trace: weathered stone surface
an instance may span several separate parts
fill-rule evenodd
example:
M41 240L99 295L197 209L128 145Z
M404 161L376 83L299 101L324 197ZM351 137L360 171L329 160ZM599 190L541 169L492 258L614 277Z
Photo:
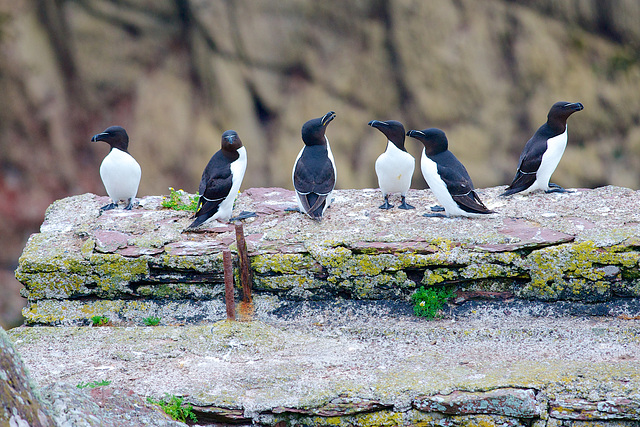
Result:
M456 289L459 309L475 299L512 298L537 301L575 301L581 304L606 304L627 299L631 304L616 303L617 314L638 315L632 308L640 292L640 252L637 237L640 233L639 192L614 186L594 189L577 189L574 193L518 195L506 198L497 197L502 188L480 189L484 202L498 213L480 219L421 217L435 201L430 190L411 190L408 196L417 207L415 211L379 210L379 190L336 190L334 203L320 224L301 214L284 211L295 204L292 191L275 188L255 188L244 191L237 201L236 211L249 210L258 215L245 221L244 229L253 271L253 291L287 301L334 298L406 300L418 286L444 286ZM211 313L217 313L223 285L221 253L224 248L236 249L234 227L206 226L197 232L183 232L190 221L189 213L161 208L159 197L143 198L134 211L114 210L100 214L101 199L90 194L62 199L50 207L41 232L31 237L20 260L17 276L24 284L29 305L24 312L28 323L81 324L98 306L115 316L113 321L133 321L143 305L149 315L167 305L175 309L175 320L210 319ZM191 299L211 302L195 313Z
M108 386L80 389L74 385L63 383L56 383L44 387L41 391L42 397L48 402L52 409L52 414L57 426L76 426L133 427L145 427L149 426L168 427L186 427L184 423L173 420L158 407L148 403L144 397L136 394L130 390L115 388Z
M640 420L640 400L626 397L618 397L600 401L592 401L584 399L572 398L559 398L549 402L549 415L557 419L580 420L615 420L619 419L632 420Z
M30 378L20 357L15 350L4 329L0 328L0 425L22 427L22 426L47 427L55 425L48 408L42 400Z
M481 393L473 393L456 391L448 395L421 396L413 403L416 408L425 412L439 412L447 414L489 414L502 415L520 418L535 418L540 416L541 412L535 391L530 389L509 389L505 388Z
M514 313L478 313L464 317L431 322L415 318L408 309L404 314L392 302L349 300L292 302L275 310L256 310L253 322L227 322L203 323L197 326L119 327L21 327L8 332L38 383L46 387L61 381L73 384L108 379L113 389L130 389L137 394L161 397L166 393L185 396L203 419L229 423L241 422L272 426L280 422L296 426L336 425L343 426L417 425L560 426L630 426L637 422L640 393L640 330L635 319L592 317L536 317Z

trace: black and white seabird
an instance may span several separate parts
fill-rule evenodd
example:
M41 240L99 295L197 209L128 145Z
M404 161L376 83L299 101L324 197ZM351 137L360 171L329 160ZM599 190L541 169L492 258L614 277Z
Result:
M107 142L111 147L109 154L103 160L100 167L100 175L107 193L113 202L102 207L101 210L108 210L116 208L120 199L127 202L125 209L130 210L135 199L141 178L141 168L137 161L128 153L129 138L124 128L117 126L110 126L101 133L94 135L91 139L92 142L101 141Z
M388 140L386 150L377 159L375 163L375 169L379 185L383 195L384 203L378 208L383 209L389 209L393 207L388 200L389 195L393 193L400 193L401 199L400 209L414 209L414 207L406 203L405 197L410 187L413 174L415 167L415 160L412 155L408 153L404 146L405 138L405 131L404 126L400 122L392 120L388 121L381 121L373 120L368 123L368 125L378 129L386 136Z
M198 190L200 195L194 221L186 229L192 229L198 227L210 218L226 223L231 217L234 202L238 194L247 167L247 157L246 150L236 131L228 130L222 134L221 143L221 149L213 155L204 169Z
M323 116L307 121L302 127L302 138L304 145L296 159L292 173L292 178L300 211L305 213L315 220L321 220L324 213L332 201L331 196L336 180L336 168L334 159L328 139L325 134L327 126L336 116L335 112L330 111Z
M431 128L420 131L416 130L410 130L407 135L416 139L423 143L424 147L421 158L421 169L423 176L439 202L444 208L446 216L461 216L470 217L493 213L482 202L476 193L471 179L467 171L460 161L448 150L448 139L441 129ZM424 216L443 216L440 214L424 214Z
M556 102L551 108L548 114L547 122L540 127L526 144L520 156L518 168L513 181L501 196L505 196L520 192L527 193L539 189L548 193L553 192L568 192L558 185L549 182L551 176L557 167L566 147L567 141L567 120L570 115L585 108L581 103Z

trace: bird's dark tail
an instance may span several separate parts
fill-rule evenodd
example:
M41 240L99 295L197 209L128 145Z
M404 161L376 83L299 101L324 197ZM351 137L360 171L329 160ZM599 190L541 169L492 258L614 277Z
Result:
M203 215L201 216L196 217L196 219L187 227L187 231L189 229L193 229L199 226L206 221L210 217Z
M323 195L315 193L309 193L307 196L307 200L310 207L307 211L307 214L313 219L318 221L321 220L326 202L326 195Z

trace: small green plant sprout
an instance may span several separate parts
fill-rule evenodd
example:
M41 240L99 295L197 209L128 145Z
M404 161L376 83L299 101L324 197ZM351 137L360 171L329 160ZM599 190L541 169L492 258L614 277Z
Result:
M411 297L414 304L414 313L418 316L430 319L441 317L440 312L448 299L454 296L453 290L442 288L424 288L422 285Z
M159 317L151 316L150 317L144 318L143 321L146 326L157 326L160 322L161 319Z
M111 384L111 380L103 380L99 381L94 381L85 383L81 382L75 386L80 389L87 388L93 388L103 386L107 386Z
M196 212L199 199L199 195L197 193L193 196L191 196L182 189L176 191L173 187L169 187L170 192L169 196L163 196L162 207L175 210L190 211Z
M103 326L107 325L110 321L109 317L96 315L96 316L91 317L92 325L95 326Z
M178 396L166 394L165 397L159 400L155 400L148 396L147 401L152 404L159 405L165 413L169 415L172 419L186 423L188 419L195 423L197 420L195 413L193 411L193 406L190 404L184 404L184 399Z

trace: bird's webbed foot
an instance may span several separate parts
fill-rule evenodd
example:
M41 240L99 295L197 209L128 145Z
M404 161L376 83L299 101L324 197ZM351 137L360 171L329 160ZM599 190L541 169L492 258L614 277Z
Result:
M443 212L445 211L444 207L437 205L430 207L430 210L433 212Z
M444 218L448 217L444 214L440 213L425 213L421 216L429 218Z
M254 212L246 211L242 211L238 216L230 218L229 222L239 221L253 217L257 217L257 214Z
M114 209L118 207L118 204L116 203L110 203L100 208L100 211L105 211Z
M388 195L387 195L385 196L384 197L384 203L378 207L380 208L378 209L382 209L387 210L393 208L393 205L389 204L388 197Z
M400 210L401 209L409 210L411 209L415 209L415 207L406 203L405 196L402 196L402 200L400 205L398 206Z
M545 190L545 193L549 194L550 193L573 193L574 191L565 189L559 185L554 183L549 183L549 190Z

